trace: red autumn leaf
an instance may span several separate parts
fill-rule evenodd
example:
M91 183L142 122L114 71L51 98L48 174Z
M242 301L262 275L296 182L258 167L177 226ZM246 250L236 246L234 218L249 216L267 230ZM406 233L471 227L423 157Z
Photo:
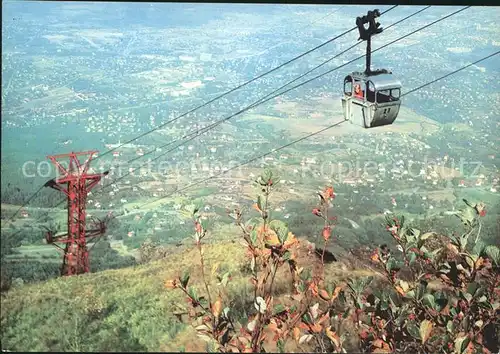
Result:
M315 333L320 333L322 330L322 326L320 324L316 323L312 325L310 325L310 330Z
M327 313L321 317L318 321L318 322L316 323L321 324L326 321L329 320L330 316L329 313Z
M265 238L266 244L267 244L271 246L275 246L280 245L281 242L280 241L277 234L274 231L270 230L266 233Z
M322 289L319 291L319 295L323 300L328 301L330 300L330 297L327 291L323 289Z
M322 216L322 214L320 210L316 208L312 210L312 213L317 216Z
M309 287L309 291L310 289L311 291L313 295L313 296L317 296L318 294L318 289L317 285L313 282L312 282Z
M402 296L405 296L406 294L404 290L399 286L396 286L395 288L398 293Z
M333 187L330 186L325 189L325 194L326 198L334 198L335 196Z
M341 343L340 338L337 334L328 327L327 327L325 331L328 338L333 342L336 347L340 347Z
M309 326L306 324L302 322L300 322L298 326L300 329L309 330Z
M376 348L373 352L373 353L377 352L380 353L387 352L391 352L389 344L384 341L381 339L377 339L371 344Z
M330 238L331 234L331 227L329 226L327 226L323 228L322 234L323 238L325 241L326 242Z
M289 231L286 241L284 242L284 246L285 248L289 248L294 245L299 243L298 239L290 232Z
M271 321L267 327L270 330L274 332L277 332L278 330L278 326L276 322L272 320Z

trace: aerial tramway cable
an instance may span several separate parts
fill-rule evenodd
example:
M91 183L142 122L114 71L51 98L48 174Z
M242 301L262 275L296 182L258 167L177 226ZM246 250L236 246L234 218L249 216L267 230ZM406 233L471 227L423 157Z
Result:
M265 153L244 162L218 174L193 183L179 190L146 203L140 206L139 209L147 205L169 197L177 193L191 188L197 185L218 177L228 172L281 150L297 143L324 132L345 122L345 120L343 120L313 133L312 133ZM451 72L417 87L401 95L402 97L419 90L436 82L444 79L463 70L481 62L494 56L500 54L500 50ZM323 76L338 68L335 68L307 81L300 84L286 91L287 92L290 90ZM464 10L469 7L467 7L440 19L442 20L454 14ZM411 33L411 34L416 32L431 25L429 24ZM375 50L381 49L381 48L393 43L398 40L396 40ZM22 230L19 231L8 237L12 237L20 233ZM399 40L408 36L409 34L400 38ZM261 104L266 101L258 103ZM434 22L435 23L439 21L439 20Z
M162 148L189 137L190 138L179 144L133 170L134 171L139 169L148 163L154 161L193 140L198 136L205 133L219 125L233 118L238 115L256 107L297 88L339 69L365 57L365 54L343 64L296 85L291 87L284 91L276 93L293 82L304 76L302 75L295 79L289 82L239 111L208 126L186 135L179 139L170 142L159 147ZM426 28L458 13L469 7L465 7L422 27L384 45L372 51L375 52ZM133 172L129 172L114 180L114 182L104 186L101 190L110 186L120 180L131 174ZM141 156L136 157L127 162L128 163L132 162L144 157L145 155L150 154L157 150L159 148L155 148ZM423 11L429 7L426 7L407 17L393 24L399 23L414 15ZM328 60L328 61L354 47L355 45ZM322 65L321 63L318 67Z
M110 183L102 187L100 190L94 191L94 193L99 193L111 186L152 161L154 161L167 154L179 147L192 140L197 136L232 118L235 116L266 102L270 99L265 99L282 89L332 60L358 45L359 45L359 42L345 50L319 65L276 89L270 93L256 101L242 110L224 119L206 127L185 135L179 139L174 140L153 149L140 156L135 157L125 163L129 164L146 156L153 153L160 148L163 148L171 145L176 142L192 136L192 138L163 153L151 160L139 166L132 171L128 172L114 180ZM430 7L428 6L386 27L389 28L402 22L416 15ZM271 99L276 97L289 91L289 90L274 96ZM383 12L386 13L394 8L395 6ZM64 202L62 200L56 207ZM204 128L206 131L200 133ZM293 88L299 87L297 86Z
M269 155L277 152L316 135L320 134L345 122L347 120L342 120L327 127L281 146L270 151L248 160L216 175L212 176L193 183L175 191L174 192L148 202L140 206L139 209L143 208L150 204L169 197L179 192L181 192L194 187L195 186L225 174L235 169L248 164ZM410 90L401 95L402 97L407 95L446 78L494 56L500 54L500 50L473 62L460 68ZM332 71L330 70L310 80L313 80L319 77L323 76ZM13 235L7 237L13 237L23 230L20 230ZM310 81L309 80L299 85L300 86ZM422 27L424 28L429 26L429 25ZM376 50L383 48L381 47ZM405 36L401 38L407 37Z
M246 86L255 81L268 75L293 62L319 49L357 29L357 27L353 27L313 48L259 75L239 85L192 109L168 121L121 144L115 148L108 150L95 159L106 155L125 145L143 137L151 133L196 111L220 99L237 90ZM382 13L383 14L388 12L399 5L394 5Z
M42 185L25 201L7 221L12 221L19 212L34 199L37 195L45 186L45 185L46 184Z
M256 101L242 110L232 115L214 123L206 127L185 135L179 139L174 140L153 149L140 156L134 158L126 162L127 164L143 158L148 155L155 152L157 149L169 146L178 141L191 137L190 139L163 153L151 160L139 166L132 171L125 174L114 180L97 191L97 193L109 187L118 181L130 175L130 174L144 166L150 162L154 161L192 140L197 136L206 132L214 128L218 125L242 113L281 95L289 91L302 85L301 84L294 87L281 93L275 94L280 90L300 79L322 66L360 44L362 42L359 42L354 45L339 53L320 64L281 86L265 96ZM402 22L416 15L429 8L431 6L428 6L386 27L389 28ZM202 132L200 131L206 128L206 131ZM274 97L268 98L273 95Z
M200 134L202 134L214 128L218 125L246 111L286 93L328 74L366 56L362 55L339 66L329 70L312 78L290 88L280 93L274 95L265 99L261 99L230 116L216 122L202 129L200 129L193 133L194 136L175 147L160 155L152 160L155 160L194 139ZM390 45L407 37L424 29L450 17L463 11L469 8L471 6L467 6L463 8L453 12L413 31L382 46L372 51L372 53L377 51ZM65 202L63 200L52 208L55 208ZM130 174L130 173L118 178L115 182ZM311 50L298 57L304 56L314 50ZM388 12L398 5L396 5L384 12ZM24 206L23 206L14 214L13 218ZM351 30L344 32L341 36L350 32L352 29ZM130 162L137 160L137 158L133 158ZM264 74L252 80L254 80L265 75ZM426 9L426 8L419 10L420 12ZM293 58L292 60L287 62L288 63L294 60ZM200 133L201 130L205 130L204 131ZM139 167L138 168L144 166L144 164ZM191 112L190 110L186 115ZM172 144L171 141L168 145ZM283 67L286 64L282 64ZM279 68L280 66L272 70ZM154 129L160 129L158 127ZM156 147L153 151L157 149ZM333 39L329 41L335 40ZM197 110L195 109L191 111ZM177 140L173 142L179 141ZM108 185L104 187L110 186Z
M297 81L323 66L345 53L359 45L364 42L358 42L353 45L332 57L324 61L311 69L285 84L278 89L275 90L261 99L262 102L264 100L275 93L281 89ZM396 22L384 28L384 31L414 16L415 16L431 7L430 5L421 9L416 12L411 14ZM259 101L254 105L256 106L260 104Z
M200 184L220 176L235 169L274 153L311 137L317 135L337 126L346 121L347 120L342 120L327 127L298 139L253 158L218 174L193 183L179 190L174 191L174 192L151 201L139 206L140 209L150 204L169 197L179 192L181 192ZM453 71L433 80L419 86L401 95L402 97L419 90L434 83L444 79L494 56L500 54L500 50L491 54ZM12 237L20 233L22 230L19 231L9 237Z
M490 58L496 55L500 54L500 50L496 52L491 54L476 61L458 69L432 81L428 82L413 89L401 95L401 97L402 97L421 89L434 83L441 80L472 66L477 64L478 63Z
M191 188L202 183L220 176L235 169L274 153L297 143L324 132L345 122L345 119L313 133L307 135L270 151L260 155L219 173L217 175L211 176L191 184L181 189L179 189L167 195L155 199L140 206L139 209L147 205L169 197L177 193ZM401 95L401 97L405 96L418 90L450 76L496 55L500 54L500 50L491 54L476 61L451 72L417 87Z
M193 133L192 137L182 143L160 155L151 161L157 160L159 158L192 140L193 140L200 134L202 134L214 128L218 125L246 111L286 93L339 69L355 61L365 57L365 55L360 55L360 56L343 64L296 85L280 93L274 95L265 99L260 99L249 106L229 116ZM388 46L409 36L435 24L463 11L469 8L471 6L467 6L463 8L453 12L430 23L421 27L378 48L372 51L372 53ZM118 178L112 183L106 185L103 189L108 187L130 174L130 172ZM130 160L129 163L143 157L143 156ZM133 170L135 171L145 165L144 164ZM64 202L62 200L56 207ZM157 149L156 148L147 154L151 153ZM173 143L171 142L165 145L170 145ZM281 87L280 88L274 91L279 91ZM418 11L423 11L425 8ZM204 131L200 133L201 130L205 130ZM177 139L173 142L179 141Z
M283 63L274 68L251 79L241 84L190 110L144 133L121 144L114 148L107 151L93 159L94 161L118 149L123 146L141 138L149 134L194 112L220 99L237 90L246 86L255 81L268 75L293 62L317 50L357 29L357 27L353 27L317 46ZM21 210L43 189L44 185L43 185L19 208L9 220L12 221L19 212ZM394 5L382 13L383 14L388 12L397 7L399 5ZM339 10L339 8L318 20L319 21L329 16ZM54 208L65 202L62 201L54 207ZM146 154L152 153L150 151Z

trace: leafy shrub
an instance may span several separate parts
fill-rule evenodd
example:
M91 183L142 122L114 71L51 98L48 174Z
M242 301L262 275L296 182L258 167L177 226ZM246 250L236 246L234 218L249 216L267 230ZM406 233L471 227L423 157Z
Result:
M381 246L372 254L372 260L380 265L386 280L390 285L390 290L372 292L366 300L359 303L365 322L362 332L364 348L377 347L389 351L477 353L487 353L498 350L498 335L492 328L498 328L500 315L499 291L500 279L498 271L499 251L496 246L485 246L480 240L481 223L480 218L486 214L484 203L479 203L474 205L465 200L466 208L457 214L465 228L465 232L460 235L445 236L430 232L424 233L405 224L404 217L396 218L387 218L387 229L397 244L400 252L398 256L392 254L386 245ZM438 281L437 289L432 289L428 284Z
M196 206L191 209L194 226L194 241L200 255L202 289L194 285L189 272L165 282L167 288L180 290L186 295L188 306L178 305L177 316L182 320L190 319L198 334L207 343L207 351L234 352L264 352L268 343L275 343L277 351L296 350L326 352L344 352L348 350L379 353L402 352L488 353L498 350L499 306L499 291L500 279L498 271L499 251L496 246L485 246L479 238L482 225L480 218L485 215L485 206L481 203L474 205L466 201L466 208L457 214L465 228L465 233L458 236L439 235L434 232L423 232L404 223L404 217L386 218L387 228L400 253L392 254L388 245L379 246L370 257L378 277L351 278L341 282L328 281L325 275L325 252L332 237L335 218L329 215L335 195L332 186L319 193L319 205L311 213L322 220L321 236L324 243L322 249L309 245L319 256L320 262L309 261L307 268L298 263L302 243L288 229L287 224L269 218L269 198L279 179L268 170L255 181L261 192L254 207L260 217L243 221L243 211L236 209L231 215L240 228L249 259L248 274L253 288L251 306L245 311L249 317L240 321L232 305L242 299L229 299L227 288L232 276L214 267L211 273L219 282L215 289L207 274L202 243L208 235L207 224ZM277 273L286 268L290 274L290 287L277 287Z
M267 172L255 181L263 193L258 198L254 207L260 215L260 219L251 219L245 222L241 210L236 210L231 214L236 223L241 229L250 260L250 281L253 286L253 309L249 311L250 315L245 325L233 318L232 308L222 306L229 303L229 299L223 299L224 289L230 279L230 273L216 274L219 284L218 295L214 298L205 274L202 241L207 235L207 230L196 208L192 214L195 227L194 241L200 253L202 278L204 285L204 296L199 294L194 286L189 286L190 274L186 272L180 277L166 282L166 287L179 289L187 295L191 309L179 306L195 323L198 336L207 342L209 351L243 351L260 352L264 350L264 343L270 330L280 351L285 351L285 343L288 338L293 338L300 344L310 342L318 333L325 333L333 349L342 348L342 339L331 329L329 311L343 288L339 286L320 287L323 285L321 270L315 274L298 267L296 260L299 241L288 229L285 223L275 220L269 220L269 196L280 179ZM321 255L322 265L327 244L332 234L332 219L328 215L329 203L335 197L331 187L319 194L321 204L313 210L313 214L323 219L324 223L322 234L325 243ZM274 299L277 271L287 264L291 277L292 305ZM314 300L326 302L325 308L320 310L318 301L314 304Z

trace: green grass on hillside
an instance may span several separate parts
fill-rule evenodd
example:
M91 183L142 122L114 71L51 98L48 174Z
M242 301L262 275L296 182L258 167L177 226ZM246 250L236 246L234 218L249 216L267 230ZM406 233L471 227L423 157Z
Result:
M180 254L168 259L145 265L119 270L112 270L80 276L54 279L46 282L15 287L2 298L1 315L1 349L20 351L136 351L178 350L173 339L185 326L179 323L173 315L174 304L182 301L182 295L177 292L168 292L163 286L165 279L175 276L176 272L186 268L192 267L194 254ZM216 247L215 252L206 252L223 259L228 246L222 248ZM237 273L237 265L230 260L225 266ZM237 249L228 251L237 255Z
M202 292L198 251L191 249L171 256L166 259L139 266L115 270L110 270L73 277L58 278L43 282L14 287L1 298L1 349L17 351L176 351L180 349L204 351L203 341L198 341L192 327L180 323L174 315L175 305L185 303L183 293L176 291L169 291L163 287L165 280L173 278L187 269L191 271L193 284ZM238 242L223 242L206 246L207 272L218 262L221 271L230 271L233 277L229 284L230 297L239 302L231 307L244 316L244 302L250 295L251 285L246 274L242 274L245 250ZM332 269L328 272L333 278L344 274L344 269ZM277 288L287 286L287 279L280 278Z

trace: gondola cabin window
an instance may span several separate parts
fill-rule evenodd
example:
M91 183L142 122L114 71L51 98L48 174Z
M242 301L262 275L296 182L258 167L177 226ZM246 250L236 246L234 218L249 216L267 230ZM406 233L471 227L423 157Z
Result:
M352 80L349 76L349 79L346 79L344 83L344 94L347 96L352 96L353 90L353 85Z
M364 81L354 80L354 97L360 99L364 99Z
M377 92L377 103L384 103L391 102L399 100L400 96L400 91L399 87L394 89L382 90Z
M365 85L364 81L358 79L354 79L350 76L348 76L344 81L344 92L345 96L348 96L356 98L360 100L364 100L365 90Z
M370 81L368 81L367 88L367 93L366 98L368 102L375 102L375 88L374 84Z

